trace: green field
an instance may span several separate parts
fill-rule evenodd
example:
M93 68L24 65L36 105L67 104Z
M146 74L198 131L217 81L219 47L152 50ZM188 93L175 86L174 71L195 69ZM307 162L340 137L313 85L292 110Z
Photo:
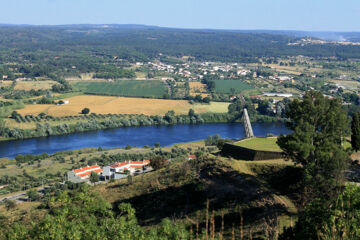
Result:
M256 150L265 151L275 151L279 152L281 151L280 147L276 144L277 139L276 137L273 137L269 138L256 138L246 139L235 143L235 145Z
M216 80L215 83L215 91L221 93L231 93L231 88L235 89L235 93L240 93L243 91L248 90L254 88L241 80Z
M166 87L162 81L157 81L153 80L149 81L143 80L118 80L120 81L112 82L76 82L73 86L77 89L85 93L103 95L120 96L137 97L141 97L162 98L168 91Z

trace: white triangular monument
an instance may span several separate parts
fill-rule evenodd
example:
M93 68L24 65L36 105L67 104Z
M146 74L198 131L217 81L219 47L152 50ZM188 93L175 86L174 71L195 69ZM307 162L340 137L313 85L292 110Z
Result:
M247 110L248 109L244 108L244 124L245 134L246 138L250 138L254 137L253 131L250 120L248 114Z

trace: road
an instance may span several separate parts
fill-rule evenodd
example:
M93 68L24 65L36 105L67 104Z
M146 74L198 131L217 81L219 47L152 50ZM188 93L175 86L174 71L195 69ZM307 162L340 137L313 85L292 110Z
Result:
M0 203L4 201L6 199L12 200L16 200L17 202L28 201L27 194L27 192L25 191L21 192L19 192L12 195L6 197L0 198ZM48 187L46 186L38 188L37 187L37 191L42 194L42 191Z

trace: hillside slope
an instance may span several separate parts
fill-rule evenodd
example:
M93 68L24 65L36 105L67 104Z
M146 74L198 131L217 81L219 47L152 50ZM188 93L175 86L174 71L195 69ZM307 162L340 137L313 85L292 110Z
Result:
M140 224L144 226L151 226L159 224L163 218L168 218L195 226L198 222L201 228L206 228L205 223L207 213L214 218L216 230L220 230L222 222L224 223L225 233L230 235L234 225L236 234L240 234L240 229L243 228L245 235L251 232L254 237L266 234L273 234L279 231L297 212L295 205L285 194L291 196L291 191L288 185L292 184L290 180L282 181L289 178L289 173L296 177L297 168L281 160L262 162L250 162L238 161L210 156L199 159L170 164L165 168L148 174L133 177L132 181L125 180L105 185L99 185L93 189L115 206L122 202L129 202L136 210L136 214ZM207 209L207 201L209 201L209 206ZM243 217L243 224L240 223Z

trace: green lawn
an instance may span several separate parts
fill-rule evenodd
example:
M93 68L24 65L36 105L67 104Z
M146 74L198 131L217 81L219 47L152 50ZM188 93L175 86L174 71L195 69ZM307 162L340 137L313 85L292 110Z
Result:
M85 93L103 95L120 96L137 97L141 97L162 98L168 91L166 87L162 81L150 80L152 81L140 80L118 80L120 81L110 82L76 82L73 86L77 89Z
M270 151L281 151L280 147L276 144L277 138L275 137L271 137L269 138L254 138L242 140L238 142L235 143L235 145L257 150ZM348 141L344 141L343 147L346 149L350 147L351 147L351 143Z
M236 145L252 149L266 151L274 151L281 152L281 151L280 147L276 144L277 139L276 137L272 137L270 138L256 138L246 139L235 143L235 145Z
M235 89L235 93L240 93L243 91L248 90L254 88L242 80L216 80L215 83L215 91L221 93L231 93L230 89L232 88Z

